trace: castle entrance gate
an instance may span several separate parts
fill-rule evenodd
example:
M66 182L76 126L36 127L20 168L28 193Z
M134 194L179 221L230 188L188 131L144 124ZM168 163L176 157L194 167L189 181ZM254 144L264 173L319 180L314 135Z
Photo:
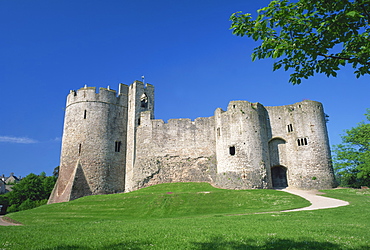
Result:
M272 181L273 187L274 188L284 188L288 187L287 177L286 174L287 170L285 167L281 166L275 166L271 168Z

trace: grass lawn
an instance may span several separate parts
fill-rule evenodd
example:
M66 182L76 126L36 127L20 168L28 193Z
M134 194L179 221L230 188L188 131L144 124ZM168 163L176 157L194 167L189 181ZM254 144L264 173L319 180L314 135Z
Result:
M93 196L85 197L71 202L47 205L35 209L9 214L10 218L22 222L25 226L16 226L0 227L0 249L370 249L370 191L349 189L325 190L327 196L349 201L350 206L321 210L280 213L276 211L308 206L308 202L301 198L284 192L272 190L229 190L217 189L205 183L175 183L159 185L124 194ZM273 212L259 214L260 212Z

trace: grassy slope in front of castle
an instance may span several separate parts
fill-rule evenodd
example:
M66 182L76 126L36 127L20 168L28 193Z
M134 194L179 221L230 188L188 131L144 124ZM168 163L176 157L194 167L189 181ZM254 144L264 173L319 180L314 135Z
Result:
M259 214L254 213L269 212L308 206L308 202L299 197L283 192L272 190L229 190L217 189L205 183L174 183L159 185L124 194L89 196L71 202L47 205L31 210L10 214L11 218L24 223L24 226L0 227L0 249L149 249L272 249L367 249L370 245L368 230L370 226L370 192L348 189L327 191L330 196L349 201L349 206L331 209L285 213L278 212Z

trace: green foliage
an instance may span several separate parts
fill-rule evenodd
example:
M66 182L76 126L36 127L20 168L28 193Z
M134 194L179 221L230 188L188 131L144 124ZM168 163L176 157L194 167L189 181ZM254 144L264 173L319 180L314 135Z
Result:
M370 0L358 0L354 1L346 0L327 1L323 0L301 0L292 2L287 0L272 0L268 6L258 10L258 17L253 21L251 14L238 12L231 15L230 19L232 23L231 27L234 35L251 37L256 41L261 41L261 45L255 48L251 60L267 58L280 59L273 64L273 71L283 67L286 71L293 70L289 81L294 84L300 84L302 77L306 79L316 73L323 73L327 76L336 76L340 67L350 63L355 70L354 72L357 78L366 74L370 74Z
M58 178L59 174L59 172L60 166L58 166L54 168L53 172L53 176L56 178Z
M8 194L3 194L1 195L0 196L0 205L2 205L2 208L0 210L0 214L4 214L6 211L8 207L9 203L8 198Z
M32 173L28 175L24 178L18 183L13 186L11 192L7 193L7 197L9 205L7 212L14 212L33 208L41 205L47 203L44 201L48 199L56 181L56 178L53 176L47 177L44 171L40 175L36 175Z
M251 204L254 208L238 214L233 213L233 205L223 214L215 214L211 209L206 213L202 213L202 207L198 207L197 203L193 204L195 213L177 217L165 216L154 216L146 212L152 208L145 208L145 198L151 204L149 197L172 196L178 195L183 192L197 196L204 191L208 192L217 191L211 187L204 189L195 184L186 186L191 190L178 186L173 188L169 185L145 189L145 193L137 192L124 194L89 196L71 202L48 205L25 211L10 214L9 217L24 224L24 226L0 227L0 248L11 249L333 249L351 249L355 250L368 249L370 242L367 230L370 226L370 191L350 189L326 190L327 196L351 202L349 206L329 209L283 213L276 212L264 213L254 213L266 210L266 205L258 209L258 205L266 196L277 195L274 202L288 198L290 201L287 207L301 206L301 198L280 191L270 190L246 190L245 202ZM135 207L140 211L135 215L129 215L125 210L131 205L136 205L137 200L143 200L142 206ZM244 191L226 190L224 205L228 203L228 198ZM209 206L215 206L216 211L220 205L216 198ZM156 206L170 210L165 203L161 203ZM145 216L137 216L141 212L145 212ZM197 201L201 203L206 194ZM174 194L167 194L170 190ZM269 204L275 206L273 202Z
M0 195L0 204L3 205L8 205L8 194L9 193Z
M362 186L370 186L370 123L360 122L358 126L346 131L346 135L342 135L342 144L336 145L334 148L335 157L334 158L334 169L336 170L341 186L353 187L358 188ZM370 121L370 109L368 109L366 115L368 121Z

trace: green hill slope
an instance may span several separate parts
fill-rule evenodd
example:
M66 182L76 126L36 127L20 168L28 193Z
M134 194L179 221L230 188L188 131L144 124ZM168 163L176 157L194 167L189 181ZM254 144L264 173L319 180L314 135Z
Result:
M59 223L71 220L75 221L114 220L134 220L160 218L188 217L242 214L261 212L278 211L300 207L308 206L311 204L302 198L281 191L269 190L228 190L215 188L207 183L172 183L168 184L162 184L145 188L132 192L119 194L88 196L70 202L47 205L35 209L12 214L12 218L25 224L52 223Z
M324 190L331 197L348 201L351 205L329 209L283 213L278 212L264 213L259 212L276 211L306 206L308 202L291 194L273 190L222 190L203 183L176 183L159 185L124 194L105 195L85 197L71 202L47 205L30 210L9 214L8 216L23 223L23 226L0 226L0 249L31 249L52 250L77 249L81 250L100 249L232 249L350 249L369 249L370 241L368 230L370 226L370 191L349 189Z

